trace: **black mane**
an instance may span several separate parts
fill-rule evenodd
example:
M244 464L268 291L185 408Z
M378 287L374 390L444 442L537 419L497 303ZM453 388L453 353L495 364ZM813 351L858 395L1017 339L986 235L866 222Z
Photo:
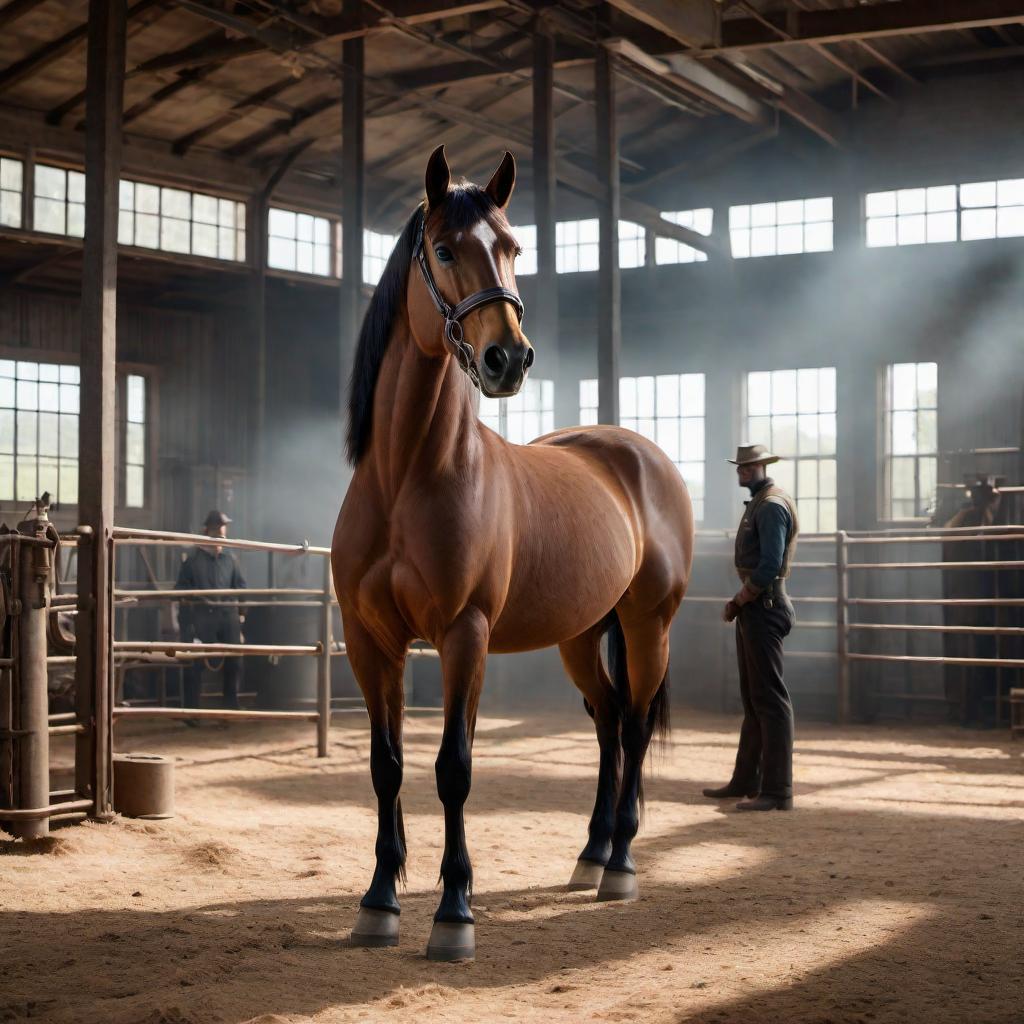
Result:
M372 425L373 396L380 369L397 313L403 305L416 237L424 216L422 204L408 220L393 250L369 303L361 328L349 386L349 418L346 448L349 461L354 465L360 461L368 447Z
M416 236L425 216L422 203L406 223L373 294L362 323L349 385L349 417L346 448L349 461L356 466L366 452L371 437L374 391L396 317L403 306ZM465 231L483 219L488 219L497 229L509 232L504 217L484 190L475 185L464 184L452 187L443 204L443 231Z

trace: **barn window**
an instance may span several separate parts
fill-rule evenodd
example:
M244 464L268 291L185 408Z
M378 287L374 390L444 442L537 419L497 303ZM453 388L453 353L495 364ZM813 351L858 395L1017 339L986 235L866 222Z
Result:
M959 187L961 239L966 240L1023 236L1024 232L1024 178L963 184Z
M528 378L518 394L509 398L495 399L481 396L479 414L481 421L511 443L524 444L554 429L554 381L537 378Z
M658 444L677 467L685 480L693 503L695 519L702 521L704 517L705 478L705 378L703 373L689 373L639 377L621 377L619 383L619 413L621 426L634 430Z
M658 236L655 243L655 260L658 265L700 262L707 261L707 254L675 239ZM710 208L699 209L660 213L662 218L695 231L704 236L711 236L714 211Z
M701 373L691 373L638 377L622 377L619 381L620 425L637 432L658 444L675 464L687 483L697 521L704 519L705 477L705 376ZM579 418L582 425L598 424L598 381L593 378L579 381Z
M957 185L946 185L926 188L912 188L867 194L865 201L866 223L866 243L868 247L900 246L954 241L958 238L957 221Z
M642 225L629 221L619 220L619 266L624 269L635 268L644 266L646 254L646 230Z
M146 472L147 428L146 378L136 374L127 374L123 379L123 401L122 437L124 441L123 505L128 508L144 508L146 503Z
M377 284L386 266L389 257L398 239L397 235L372 231L365 228L364 232L363 273L363 282L369 284Z
M583 220L560 222L556 223L556 273L566 273L596 271L599 265L599 221L595 218Z
M7 360L0 360L0 501L30 502L47 490L55 501L75 504L78 497L79 368L74 365Z
M734 206L729 208L729 220L732 254L734 258L742 258L833 251L833 197L814 198Z
M538 268L537 257L537 232L536 225L519 225L511 227L522 252L515 260L515 272L517 277L532 275L536 274Z
M85 177L81 172L38 163L35 168L34 181L33 226L37 231L74 237L84 237Z
M769 472L778 485L796 498L801 530L807 533L834 532L837 528L836 493L836 372L833 367L748 373L747 380L745 435L751 443L762 443L783 459L770 467Z
M327 218L271 206L268 211L268 230L267 265L271 268L321 276L331 276L331 223Z
M599 402L598 381L594 379L584 379L579 381L579 424L584 425L596 425L599 421Z
M119 189L118 243L125 245L222 260L245 262L245 203L202 193L122 179Z
M927 517L934 501L937 476L937 364L932 362L891 364L887 367L884 385L885 416L884 432L885 442L883 472L884 517L895 520Z
M23 166L21 161L5 157L0 157L0 226L16 228L22 227Z

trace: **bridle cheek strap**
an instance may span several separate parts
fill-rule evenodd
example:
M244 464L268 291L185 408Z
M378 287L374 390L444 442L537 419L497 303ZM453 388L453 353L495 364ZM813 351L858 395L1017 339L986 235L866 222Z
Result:
M433 303L444 320L444 338L460 366L470 377L476 387L481 389L481 382L472 347L464 340L462 321L468 314L484 306L497 302L509 302L515 310L520 324L526 310L519 295L515 292L500 286L491 287L474 293L453 307L443 297L430 269L424 247L424 224L419 227L413 254Z

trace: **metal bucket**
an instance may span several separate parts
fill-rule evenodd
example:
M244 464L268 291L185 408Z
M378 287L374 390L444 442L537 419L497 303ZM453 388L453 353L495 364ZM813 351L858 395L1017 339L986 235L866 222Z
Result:
M127 817L151 819L164 819L174 816L174 762L164 756L136 753L122 753L113 755L113 806L115 811Z

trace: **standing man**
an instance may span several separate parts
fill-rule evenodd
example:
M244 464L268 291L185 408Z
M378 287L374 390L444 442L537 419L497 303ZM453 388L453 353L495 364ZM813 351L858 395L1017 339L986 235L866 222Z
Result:
M192 598L182 601L179 608L179 624L182 640L190 643L197 639L205 643L241 643L241 621L237 603L230 598ZM223 544L198 545L182 563L175 590L213 590L246 588L246 583L232 554L225 552ZM224 661L224 708L238 709L238 686L241 670L241 658L226 655ZM193 659L185 671L184 690L184 705L189 708L199 708L202 671L205 659ZM219 510L211 510L205 520L204 531L209 538L225 538L231 519Z
M738 447L735 461L739 485L751 491L735 539L735 567L743 586L726 605L722 615L726 622L736 621L736 643L744 715L733 777L725 787L703 790L704 795L714 799L749 797L735 806L741 811L789 810L792 806L793 709L783 678L783 641L794 624L794 610L784 586L796 545L798 522L794 501L766 475L766 466L780 460L763 446L746 444Z

